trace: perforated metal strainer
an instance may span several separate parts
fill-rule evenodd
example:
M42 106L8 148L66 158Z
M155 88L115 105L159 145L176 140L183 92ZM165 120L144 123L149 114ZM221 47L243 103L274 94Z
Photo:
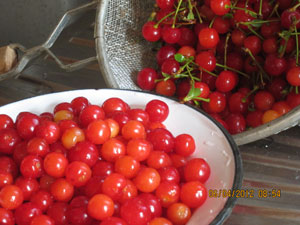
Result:
M154 0L102 0L98 7L98 12L96 18L96 25L95 29L96 45L101 72L109 87L125 89L139 89L135 83L137 72L143 68L148 67L155 67L155 52L151 50L155 47L154 44L146 42L141 35L141 30L143 25L147 20L153 8ZM234 136L235 141L239 145L249 143L282 131L298 124L300 119L300 107L297 107L287 114L269 123Z

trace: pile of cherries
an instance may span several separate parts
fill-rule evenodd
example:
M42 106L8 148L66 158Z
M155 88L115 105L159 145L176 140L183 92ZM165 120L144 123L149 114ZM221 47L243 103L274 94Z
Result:
M181 101L195 105L209 113L225 127L232 135L242 132L248 128L253 128L269 122L281 116L300 104L300 96L298 88L300 84L299 50L300 2L296 0L205 0L156 0L155 8L148 21L144 25L142 31L143 37L148 41L157 43L159 48L156 57L158 68L146 68L139 72L137 79L138 86L144 90L154 90L160 94L168 96L176 96Z
M187 223L195 209L201 206L206 201L207 193L205 183L210 176L210 166L203 158L188 158L196 151L195 140L188 134L181 134L175 137L170 132L163 123L169 115L169 107L165 102L158 100L152 100L146 104L145 109L137 108L132 108L120 98L109 98L101 106L92 104L84 97L76 97L70 102L64 102L56 105L53 112L46 112L39 115L29 112L20 112L17 117L15 123L8 115L0 114L0 224L7 225L149 225L183 225Z

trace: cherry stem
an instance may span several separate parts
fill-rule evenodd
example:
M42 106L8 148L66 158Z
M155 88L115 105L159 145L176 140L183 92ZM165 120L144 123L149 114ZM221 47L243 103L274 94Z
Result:
M199 97L194 97L194 99L199 100L206 102L210 103L208 102L210 102L210 99L203 98Z
M263 87L264 85L265 87L265 83L263 78L263 74L261 71L259 74L260 81Z
M183 0L179 0L178 7L177 5L176 11L174 17L172 28L175 28L176 19L180 8Z
M209 25L209 28L213 28L212 27L216 18L216 15L211 21Z
M200 13L197 7L198 6L194 6L196 13L199 19L199 21L202 25L203 21L201 17Z
M201 70L215 77L218 77L218 75L214 73L209 71L197 64L193 61L190 61L192 64L200 68L200 70Z
M224 59L224 66L227 66L227 57L228 43L229 39L231 34L229 33L228 33L225 40L225 44ZM224 69L227 70L227 69L228 68Z
M257 13L252 11L245 8L238 7L234 6L230 5L232 6L228 5L225 5L225 8L228 9L228 8L233 9L242 10L246 12L248 14L249 14L254 17L257 18L258 13L257 15Z
M287 47L288 41L288 40L290 37L290 33L288 33L287 36L283 37L282 37L285 41L282 51L279 56L281 59L284 55Z
M191 14L193 17L194 18L193 10L193 6L191 2L191 0L188 0L189 16Z
M174 12L172 12L170 13L165 16L154 25L154 29L155 27L157 29L160 24L166 19L176 13Z
M248 25L257 24L261 24L273 22L278 22L281 20L279 19L275 19L271 20L257 20L246 22L239 22L239 24L242 24L248 26Z
M218 77L218 75L207 70L199 66L201 70L202 70L207 73L215 77Z
M270 80L269 76L268 76L262 67L258 62L254 56L253 55L251 51L247 48L243 50L247 53L248 53L251 58L257 66L261 72L264 76L265 77L269 80Z
M259 11L259 16L262 17L262 6L263 0L260 0Z
M249 96L256 92L259 88L258 84L257 86L256 84L253 89L254 90L252 90L248 93L247 94L247 95L243 97L241 101L244 103L245 103Z
M191 72L191 69L188 65L187 68L188 75L192 81L193 82L195 81L193 80L200 81L200 79L196 77L193 76Z
M216 62L216 66L223 68L226 70L226 69L237 73L244 76L249 79L250 79L249 75L233 68L232 67L228 67L228 66L217 63Z
M195 101L193 101L196 106L199 106L199 102L194 100Z
M208 99L200 97L193 97L193 98L186 96L183 101L186 102L190 101L191 100L198 100L206 102L210 102L210 99Z
M264 40L264 38L254 30L251 26L252 25L249 25L247 26L250 31L262 40Z
M295 86L295 93L298 94L299 94L299 90L298 86Z
M149 21L153 21L156 16L157 13L156 12L152 12L148 20Z
M279 2L278 4L277 2L273 9L268 18L270 18L275 14L273 13L278 13L277 10L279 6Z
M298 37L297 28L295 25L294 27L296 35L295 40L296 38L296 63L298 66L299 62L299 42Z
M299 6L300 6L300 1L299 3L295 5L295 6L290 9L290 11L296 11Z

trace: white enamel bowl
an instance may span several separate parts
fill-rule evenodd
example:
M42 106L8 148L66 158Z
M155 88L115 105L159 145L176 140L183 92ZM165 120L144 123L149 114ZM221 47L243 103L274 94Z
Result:
M209 164L211 168L211 175L206 184L207 190L221 190L240 189L242 181L242 164L240 154L237 146L230 135L208 115L190 106L185 105L171 99L157 95L136 91L109 89L102 89L98 90L79 90L56 93L30 98L0 107L0 114L7 114L15 119L18 113L22 111L29 111L38 114L45 112L52 112L55 105L61 102L69 102L74 98L80 96L86 97L91 103L100 105L107 99L111 97L118 97L124 100L132 107L144 107L149 100L158 99L163 101L168 104L170 111L169 116L164 123L174 136L183 133L187 133L193 136L196 142L196 152L191 156L204 158ZM214 198L208 197L204 205L197 209L187 225L222 224L230 214L236 201L236 198Z

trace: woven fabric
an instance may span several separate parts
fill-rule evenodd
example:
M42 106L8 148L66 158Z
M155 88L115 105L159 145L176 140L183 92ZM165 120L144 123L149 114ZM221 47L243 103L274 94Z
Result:
M109 66L112 71L112 74L103 74L106 76L114 76L117 81L119 88L126 89L139 89L135 83L138 71L146 67L155 67L155 53L152 51L153 43L149 43L144 40L142 36L142 25L146 22L152 11L154 2L153 0L129 0L125 1L119 0L108 0L108 6L106 10L106 15L104 23L104 32L105 48L104 50L109 62Z

